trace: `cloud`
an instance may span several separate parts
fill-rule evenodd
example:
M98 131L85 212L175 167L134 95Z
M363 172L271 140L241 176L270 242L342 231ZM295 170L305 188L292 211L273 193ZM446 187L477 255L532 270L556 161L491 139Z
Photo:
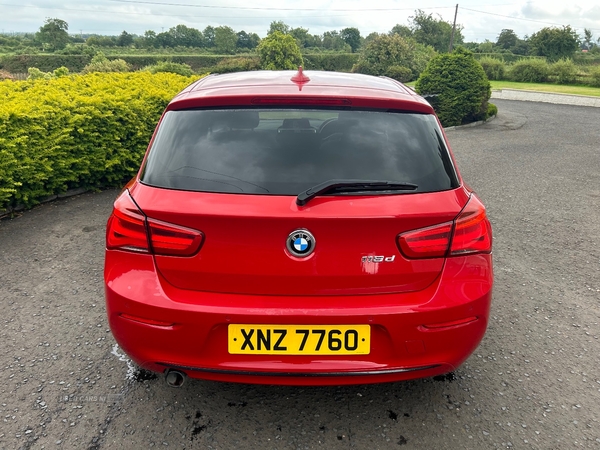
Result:
M329 30L339 30L346 27L357 27L364 37L372 32L388 32L395 24L408 24L409 17L418 9L440 16L447 21L452 22L456 1L440 0L424 5L421 0L380 0L376 3L363 0L305 0L301 3L289 0L281 0L277 3L267 0L257 0L251 3L239 0L204 0L203 5L220 6L204 8L190 0L147 0L151 2L173 3L166 5L99 0L83 2L72 1L59 4L51 0L30 0L25 6L11 0L15 3L0 4L3 13L0 19L0 27L4 32L19 31L37 31L47 17L60 18L68 22L72 33L118 34L123 30L140 35L146 30L162 31L181 23L199 29L211 26L227 25L235 29L265 35L272 21L281 20L293 27L307 27L312 34L320 34ZM494 41L503 28L513 29L519 36L529 35L545 26L553 24L570 25L581 33L584 27L593 29L596 36L600 35L600 5L582 0L569 4L556 0L525 2L498 5L498 0L480 0L459 6L458 21L463 27L463 34L467 41Z

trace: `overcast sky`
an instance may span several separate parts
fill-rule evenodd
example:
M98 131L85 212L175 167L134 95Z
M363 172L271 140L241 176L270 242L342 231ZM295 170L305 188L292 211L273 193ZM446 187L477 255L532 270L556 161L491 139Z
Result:
M60 18L69 23L69 33L120 34L123 30L135 34L143 34L146 29L160 32L181 23L201 30L208 26L228 25L237 31L254 32L264 38L272 20L281 20L291 26L308 28L311 34L321 34L326 31L356 26L364 37L372 32L387 32L396 24L408 24L409 18L417 8L440 16L449 22L453 20L456 0L280 0L276 1L208 0L197 2L190 0L101 0L58 2L54 0L0 0L0 31L7 33L19 31L37 31L46 18ZM457 23L464 27L463 32L466 41L482 42L488 39L494 42L503 28L513 29L520 37L531 34L544 27L570 25L581 35L584 28L592 29L595 39L600 38L600 0L542 0L528 1L506 0L467 0L459 5Z

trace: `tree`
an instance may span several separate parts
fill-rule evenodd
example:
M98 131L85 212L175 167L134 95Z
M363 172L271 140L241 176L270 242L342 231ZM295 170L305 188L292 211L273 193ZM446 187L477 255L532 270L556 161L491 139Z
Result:
M192 28L182 24L176 26L169 29L169 33L172 39L171 40L173 46L194 47L204 47L204 36L198 29Z
M362 38L360 32L357 28L350 27L352 28L345 28L340 31L340 36L343 41L350 46L353 53L357 51L360 46L362 42Z
M516 45L519 39L515 32L511 29L503 29L498 36L496 43L498 47L508 50Z
M156 45L157 47L156 41L157 33L152 30L146 30L142 39L142 46L146 48L154 47Z
M223 54L231 54L235 53L236 45L238 37L234 30L230 27L226 26L219 26L214 29L215 35L214 40L216 49L218 53Z
M526 35L524 39L518 39L515 45L509 49L511 52L518 55L528 55L529 53L529 39Z
M269 35L277 31L282 33L283 34L289 34L290 30L290 26L286 24L282 21L275 21L271 22L270 27L267 34Z
M376 32L372 32L364 38L363 46L367 44L377 38L380 34Z
M447 52L449 48L452 32L452 24L445 22L440 16L437 20L432 14L427 14L421 10L416 10L415 16L411 17L412 26L411 27L413 36L418 43L431 46L439 52ZM461 31L463 26L457 25L454 36L454 45L463 44L463 37Z
M556 61L560 59L564 59L571 58L579 48L578 35L569 25L562 28L550 27L544 28L533 34L529 40L532 55L547 57L551 61Z
M211 26L207 26L203 31L203 35L206 48L213 48L215 45L215 28Z
M303 59L296 41L293 36L278 31L274 31L261 41L257 49L260 57L261 64L261 68L267 70L293 70L303 64Z
M432 59L417 81L415 87L417 92L422 95L431 95L431 101L444 127L448 127L483 119L487 116L488 101L491 95L491 89L490 84L481 65L477 62L470 51L459 47L453 53L440 55Z
M391 29L390 34L397 34L401 36L402 37L412 37L412 31L408 26L397 24Z
M134 36L130 34L125 31L123 31L119 36L117 39L117 46L124 47L128 47L132 45L133 44Z
M53 50L63 49L69 41L68 28L68 22L55 18L47 18L44 25L40 27L39 31L36 35L36 39L50 49Z
M168 32L161 32L156 35L156 40L155 38L156 46L157 47L162 47L164 48L175 47L175 40L173 34L172 34Z
M299 47L304 48L315 47L317 42L316 37L310 34L308 29L300 27L289 29L289 34L295 38L297 42Z
M436 54L433 48L417 43L413 38L404 38L397 34L381 34L374 37L363 47L357 63L352 70L354 72L364 73L372 75L388 75L389 68L394 67L393 72L399 73L398 67L406 68L410 70L412 76L402 81L409 81L417 78L421 71L425 69L429 61Z
M486 39L485 41L479 44L477 49L477 53L493 53L494 51L494 44L488 40Z
M255 49L258 45L260 41L260 37L255 33L247 33L243 30L237 33L237 41L236 46L240 49L246 49L250 50Z
M337 51L343 51L347 50L350 51L350 47L345 43L341 36L339 32L335 30L331 30L333 31L328 31L323 34L323 46L325 49Z
M586 49L588 50L592 48L593 44L593 35L592 30L588 29L589 28L584 28L584 34L583 45L584 43Z

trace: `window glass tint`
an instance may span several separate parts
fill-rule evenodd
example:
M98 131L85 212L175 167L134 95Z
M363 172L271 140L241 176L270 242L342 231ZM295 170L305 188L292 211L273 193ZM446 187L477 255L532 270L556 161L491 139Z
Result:
M457 179L435 119L432 115L387 112L290 109L242 109L236 110L188 110L168 112L161 123L142 176L143 183L159 187L186 190L231 193L294 195L325 181L335 179L383 180L414 183L420 186L416 192L426 192L446 190L457 186Z

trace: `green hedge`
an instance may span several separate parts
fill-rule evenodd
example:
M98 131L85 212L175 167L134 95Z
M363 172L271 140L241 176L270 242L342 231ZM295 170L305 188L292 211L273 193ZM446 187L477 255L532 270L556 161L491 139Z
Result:
M158 119L168 102L177 92L197 78L190 78L168 73L151 74L147 72L133 73L98 73L24 82L0 81L0 210L21 204L30 207L46 197L79 187L119 186L136 172Z
M220 73L218 74L236 72L260 70L260 60L258 56L251 57L242 57L228 58L221 61L215 66L207 69L207 71L211 73Z
M29 67L35 67L44 72L51 72L60 67L67 67L70 72L81 72L85 66L90 63L91 57L87 55L58 55L54 54L48 55L24 55L13 55L0 57L0 69L4 70L11 73L27 73Z
M595 87L600 87L600 67L596 67L591 70L591 71L589 79L588 84Z
M225 59L231 58L231 56L203 55L113 55L111 56L106 56L110 59L122 59L131 65L132 70L138 70L148 66L157 64L162 61L169 61L175 63L189 65L193 70L198 72L207 71L206 69L215 66L221 61Z
M254 56L234 55L229 56L217 55L184 55L158 54L156 55L107 55L108 60L122 59L132 66L132 70L138 70L148 66L155 65L165 60L175 63L189 65L195 72L208 72L211 68L228 66L227 61L232 60L238 61L243 58L254 59L258 57ZM85 66L90 63L91 57L87 55L53 55L9 55L0 57L0 69L12 73L27 73L29 67L36 67L45 72L51 72L60 67L67 67L71 73L81 72ZM321 54L303 54L305 69L349 72L358 59L358 53L323 53Z
M548 81L550 74L550 65L544 60L522 60L512 65L509 72L509 79L513 81L519 82L542 83Z
M573 61L578 65L585 65L596 66L600 65L600 54L594 53L578 53L573 56Z
M482 66L489 80L501 80L505 79L505 63L501 60L494 58L489 57L485 57L478 60Z
M533 56L519 55L515 54L508 52L510 53L474 53L474 57L478 60L484 58L489 57L501 60L506 63L511 63L523 60L527 60L538 59L545 60L546 58L542 56Z
M56 55L13 55L0 57L0 69L4 70L11 73L27 73L29 67L36 67L45 72L51 72L60 67L67 67L69 71L77 73L82 71L85 66L90 63L91 57L87 55ZM230 56L202 55L111 55L106 57L110 60L122 59L132 66L132 70L138 70L144 67L156 64L165 60L181 64L186 64L192 67L193 70L198 71L214 66L224 59L230 58Z
M303 54L303 58L305 67L304 68L308 70L323 70L327 71L350 72L354 64L356 64L358 60L358 53L323 53L321 54Z

